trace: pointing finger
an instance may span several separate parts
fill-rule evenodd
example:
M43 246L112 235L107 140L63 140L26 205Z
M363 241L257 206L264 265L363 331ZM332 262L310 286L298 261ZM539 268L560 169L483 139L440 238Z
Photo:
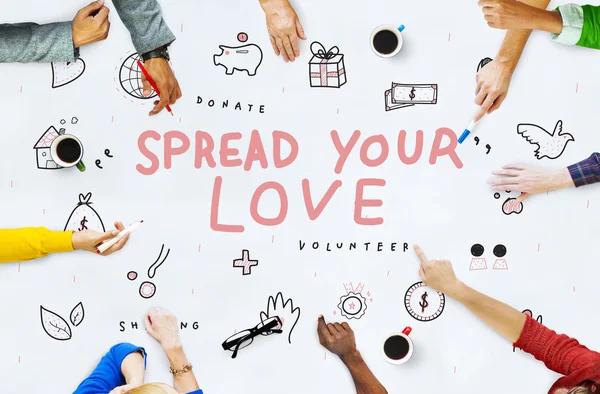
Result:
M420 247L420 246L415 244L413 247L416 253L422 264L424 264L428 262L428 261L424 253Z
M320 338L325 339L331 339L332 337L332 333L330 332L328 327L322 315L320 315L318 319L318 333Z

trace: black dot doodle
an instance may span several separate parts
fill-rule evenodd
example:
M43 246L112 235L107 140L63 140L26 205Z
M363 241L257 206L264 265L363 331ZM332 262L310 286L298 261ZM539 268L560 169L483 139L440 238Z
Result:
M497 193L494 193L494 197L495 199L499 199L501 196L499 192L495 192Z
M501 244L499 244L495 246L493 250L493 253L496 257L501 258L505 256L507 252L507 250L505 246Z
M479 257L483 255L484 251L484 247L480 244L474 244L471 248L471 254L476 257Z

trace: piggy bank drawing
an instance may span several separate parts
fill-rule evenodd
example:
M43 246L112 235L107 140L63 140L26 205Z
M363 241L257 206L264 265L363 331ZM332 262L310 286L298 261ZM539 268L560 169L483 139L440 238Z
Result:
M258 68L262 62L263 56L262 50L256 44L249 44L237 47L231 47L220 45L221 53L219 54L215 54L213 58L215 66L223 66L226 70L226 75L233 75L235 70L240 71L246 71L249 76L255 76Z

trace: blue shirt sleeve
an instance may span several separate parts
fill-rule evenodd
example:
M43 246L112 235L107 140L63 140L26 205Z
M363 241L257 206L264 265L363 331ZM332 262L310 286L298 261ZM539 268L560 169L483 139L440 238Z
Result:
M137 351L141 352L144 357L144 365L146 365L146 353L144 349L129 343L121 343L112 347L102 358L99 363L90 376L83 381L74 392L74 394L91 394L108 393L116 387L126 384L125 379L121 372L121 365L123 361L128 355Z
M203 394L203 392L200 388L200 390L196 390L192 392L187 393L189 394Z

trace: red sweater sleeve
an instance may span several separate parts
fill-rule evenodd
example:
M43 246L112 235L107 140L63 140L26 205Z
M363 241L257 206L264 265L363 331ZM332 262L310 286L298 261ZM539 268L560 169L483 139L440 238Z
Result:
M564 375L568 375L574 371L588 365L593 362L600 362L600 353L595 352L580 344L577 340L549 329L528 315L523 329L518 341L513 345L532 355L537 359L543 362L550 370Z

